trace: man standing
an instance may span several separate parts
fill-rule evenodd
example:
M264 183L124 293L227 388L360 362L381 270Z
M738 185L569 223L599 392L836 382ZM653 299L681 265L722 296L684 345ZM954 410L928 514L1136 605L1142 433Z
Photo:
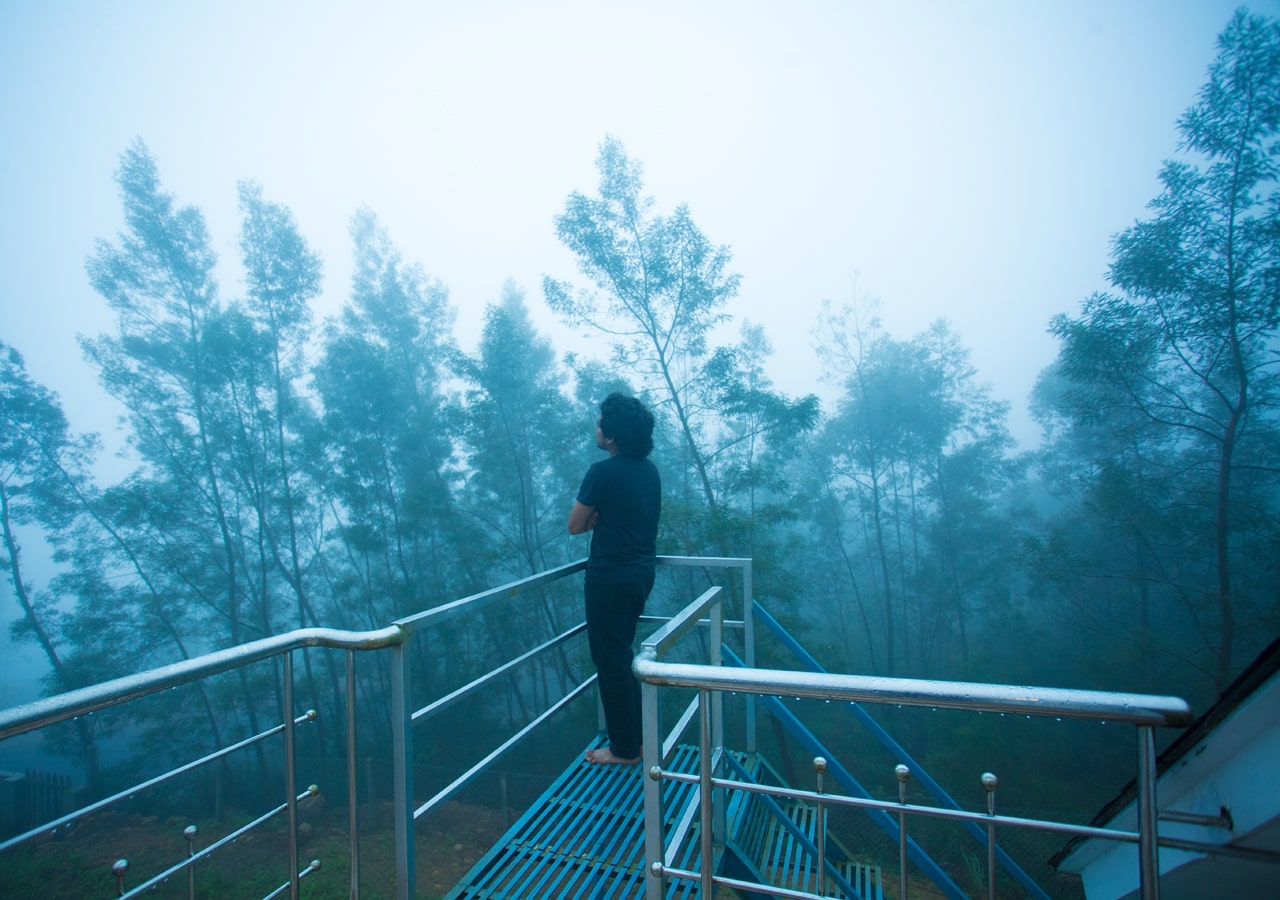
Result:
M655 578L656 540L661 504L661 486L658 471L648 457L652 449L653 416L638 399L613 392L602 402L595 435L597 446L610 454L608 458L592 465L585 476L567 522L570 535L593 531L585 576L586 623L591 656L598 673L598 686L609 739L608 747L586 751L587 761L600 764L633 764L639 762L641 737L640 685L631 670L636 627Z

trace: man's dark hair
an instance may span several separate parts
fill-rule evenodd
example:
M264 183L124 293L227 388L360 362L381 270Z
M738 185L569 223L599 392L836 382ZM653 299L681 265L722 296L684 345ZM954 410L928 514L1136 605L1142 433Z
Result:
M624 456L640 458L647 457L653 448L654 417L638 399L614 392L601 403L599 425L603 436L614 441L619 453Z

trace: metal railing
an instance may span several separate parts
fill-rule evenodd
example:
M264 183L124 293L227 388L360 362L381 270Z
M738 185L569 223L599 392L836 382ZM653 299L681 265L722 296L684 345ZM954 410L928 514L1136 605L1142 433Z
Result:
M981 825L988 834L988 897L995 897L995 827L1028 828L1139 844L1140 896L1145 900L1158 899L1155 727L1188 725L1192 719L1191 709L1181 698L1137 694L759 669L748 659L740 669L721 665L719 640L723 625L719 593L713 589L696 600L644 643L633 667L642 684L646 770L649 776L645 791L647 900L659 900L665 893L667 879L699 879L703 896L714 896L717 885L786 897L818 899L820 895L781 889L716 875L717 853L725 841L724 799L728 790L801 799L824 807L847 806L899 816L900 898L907 896L907 816L928 816ZM998 780L988 772L982 776L989 803L986 813L907 804L904 790L896 802L764 786L721 776L727 766L722 700L725 693L764 698L788 697L1080 719L1134 724L1137 736L1138 829L1133 832L995 814L994 799ZM660 711L660 688L696 689L701 769L697 776L665 771L656 740ZM676 834L663 846L661 780L697 782L700 802L701 870L697 872L672 867L670 851L684 835ZM712 657L709 664L663 662L663 655L706 614L711 630ZM901 764L894 773L903 789L911 771ZM1207 843L1196 848L1206 852L1223 849ZM819 849L825 845L825 834L813 841ZM1183 846L1185 842L1159 842L1163 846ZM825 771L827 760L814 761Z
M283 709L294 709L292 652L309 646L347 650L348 786L350 794L353 886L358 859L354 770L355 704L354 654L358 651L387 649L402 654L405 631L394 625L377 631L350 632L321 628L304 629L268 638L48 698L0 712L0 740L95 712L254 663L279 657L283 666ZM86 816L277 735L283 735L286 790L284 802L197 854L192 846L187 858L130 890L124 890L128 861L122 858L113 865L118 897L132 897L185 870L190 875L195 862L284 812L288 822L289 880L268 897L288 891L291 897L298 897L300 879L319 868L318 860L299 870L297 833L298 801L315 792L314 786L300 795L295 793L295 727L317 718L314 709L300 717L286 715L283 723L31 829L0 843L0 852L62 828ZM187 831L188 845L193 845L194 832Z
M594 674L577 684L530 722L424 802L415 805L414 772L414 727L465 700L528 660L559 648L585 630L581 623L419 708L414 706L410 673L412 637L459 617L475 614L494 603L571 577L585 569L585 559L396 620L384 629L360 632L308 627L0 711L0 741L257 663L279 659L283 672L282 708L288 712L279 724L0 842L0 853L61 829L87 816L267 740L282 736L286 788L279 804L211 845L195 850L196 827L183 831L189 848L185 858L126 890L129 861L120 858L112 867L118 896L133 897L186 872L191 896L195 896L194 864L282 814L287 818L289 879L267 895L298 897L300 880L321 869L319 859L299 867L298 803L317 791L315 786L297 790L295 728L317 720L314 709L294 717L293 652L307 647L346 650L346 766L351 897L360 897L359 832L356 765L356 653L390 652L396 897L406 900L415 894L416 866L413 832L415 821L460 791L530 733L584 693L595 680ZM750 560L659 556L660 566L744 570L744 594L750 604Z
M717 884L769 893L768 887L715 875L715 865L726 838L726 800L730 791L797 798L829 809L845 805L899 818L901 847L907 846L907 816L926 816L970 823L987 831L989 854L995 851L994 829L1015 826L1138 844L1142 898L1158 897L1156 845L1192 849L1189 842L1157 841L1153 728L1190 722L1191 713L1184 701L1171 697L756 669L751 560L732 558L659 557L661 566L740 571L744 617L726 621L724 588L712 587L645 638L634 668L642 682L645 789L646 897L659 898L668 879L696 878L711 897ZM749 782L725 751L724 693L768 699L779 696L1133 723L1138 737L1138 830L1131 832L995 815L995 778L987 782L989 806L985 812L908 804L904 795L886 800L770 787ZM315 627L268 638L0 712L0 740L263 661L278 659L283 671L282 723L0 843L0 852L53 831L81 817L270 738L282 735L286 789L278 805L231 835L197 852L189 828L187 857L127 892L123 883L129 865L122 859L114 866L121 896L135 896L159 880L191 874L195 861L269 819L283 815L288 819L289 880L267 896L298 896L301 879L319 870L319 860L299 866L298 806L313 788L297 790L295 730L315 719L315 712L294 716L293 652L312 646L346 651L346 753L352 898L360 896L356 761L356 653L390 653L396 897L408 899L416 887L416 865L413 835L416 820L458 792L526 736L588 690L594 675L577 684L520 730L432 796L418 804L414 787L414 726L463 701L525 661L559 648L584 630L580 624L499 665L473 681L419 707L413 703L410 664L414 635L501 601L575 575L586 567L583 560L396 620L386 628L358 633ZM663 839L660 779L696 781L698 798ZM665 771L664 763L696 717L699 725L700 771L696 776ZM707 664L670 662L667 656L694 628L709 628ZM688 689L696 694L667 734L661 734L661 699L668 688ZM673 866L674 850L697 829L701 850L700 872L685 871ZM724 665L722 645L728 629L741 629L743 658L739 667ZM755 702L744 708L744 751L756 751ZM815 897L801 892L779 891L778 896ZM904 848L900 889L906 897ZM913 773L899 766L900 785ZM1196 845L1206 853L1220 848Z

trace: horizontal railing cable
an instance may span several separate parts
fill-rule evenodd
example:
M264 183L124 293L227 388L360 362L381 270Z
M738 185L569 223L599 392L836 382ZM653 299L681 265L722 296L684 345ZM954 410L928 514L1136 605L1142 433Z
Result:
M585 623L566 631L536 647L489 671L482 676L468 683L415 711L411 718L415 723L421 719L429 718L468 696L523 663L585 631Z
M228 844L233 843L253 829L287 810L289 804L280 804L237 829L229 833L207 847L177 863L134 888L119 894L123 898L138 896L193 865L202 858L209 859L213 852ZM297 801L316 794L317 789L314 785L296 797Z
M510 749L543 722L575 699L596 682L596 676L592 675L496 748L430 799L415 809L413 816L415 820L454 794Z
M267 738L283 733L286 725L280 724L169 771L85 806L61 817L42 824L28 831L0 842L0 852L46 832L52 832L87 815L200 767L206 764L239 751ZM302 724L317 717L313 709L295 719L295 724Z

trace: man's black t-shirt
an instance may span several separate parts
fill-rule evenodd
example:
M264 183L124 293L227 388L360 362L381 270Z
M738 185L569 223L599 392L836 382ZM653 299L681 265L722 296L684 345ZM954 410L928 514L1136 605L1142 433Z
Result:
M618 454L596 463L588 469L577 496L577 501L596 510L598 517L592 536L585 579L598 583L636 583L650 585L654 582L657 533L661 507L661 486L658 471L650 459L629 457Z

